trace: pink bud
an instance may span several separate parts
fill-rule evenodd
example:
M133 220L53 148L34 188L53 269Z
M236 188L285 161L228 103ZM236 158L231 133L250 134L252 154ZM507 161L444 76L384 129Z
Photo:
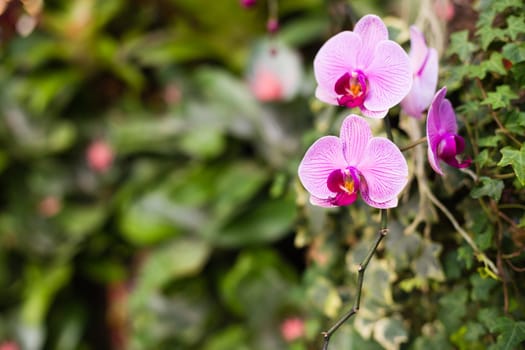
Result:
M281 324L281 334L285 341L291 342L300 338L305 335L305 325L303 319L296 317L292 317L284 320Z
M41 200L38 206L38 212L45 217L52 217L59 213L62 208L62 204L59 198L50 195L46 197ZM0 350L2 350L1 347Z
M0 343L0 350L18 350L20 349L17 343L13 341L6 341L2 343Z
M267 31L272 34L278 31L279 27L279 23L277 19L275 18L269 18L267 22Z
M255 0L240 0L241 5L246 8L249 8L254 6L254 4L255 6L257 1Z
M253 93L257 99L263 102L276 101L281 100L283 96L282 85L279 77L273 72L265 69L261 69L255 73L255 77L251 83L250 87Z
M88 164L91 169L97 172L104 172L108 170L111 165L113 161L114 154L112 149L108 143L102 140L98 140L91 143L88 148L86 155Z
M454 4L449 0L435 0L433 5L435 13L437 14L438 18L442 19L442 20L447 22L449 21L454 17L455 13Z

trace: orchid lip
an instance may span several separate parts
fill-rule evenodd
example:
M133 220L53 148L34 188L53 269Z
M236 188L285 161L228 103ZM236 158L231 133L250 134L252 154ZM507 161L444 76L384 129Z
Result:
M336 99L339 105L351 108L361 106L367 94L367 82L366 77L361 70L353 70L352 72L343 74L335 83L334 90L339 97Z
M464 139L460 136L455 134L450 133L446 133L439 142L437 147L437 151L438 157L442 159L446 163L451 166L458 168L465 168L471 165L471 159L466 159L462 161L458 160L458 155L464 151L465 145Z
M360 183L358 171L352 167L348 167L344 169L337 169L331 172L327 180L327 186L330 191L335 193L335 196L331 198L332 204L340 206L352 204L357 198Z

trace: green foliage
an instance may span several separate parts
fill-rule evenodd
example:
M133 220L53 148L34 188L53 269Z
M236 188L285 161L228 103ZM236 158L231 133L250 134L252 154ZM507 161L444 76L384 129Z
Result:
M386 7L396 11L401 2L292 0L278 2L280 30L274 37L265 33L269 10L264 0L248 11L236 1L170 0L150 1L48 0L37 17L37 25L28 36L20 30L28 16L22 2L11 0L7 13L0 17L0 251L0 348L12 340L22 349L102 349L307 350L321 348L321 333L350 308L357 294L357 269L378 233L378 212L359 201L347 208L322 209L309 205L307 194L297 182L297 166L304 151L314 139L338 129L338 122L348 113L316 102L311 68L315 53L332 32L343 30L364 13L384 14ZM477 18L459 15L448 25L432 21L431 29L449 38L441 62L439 86L447 85L473 165L463 172L449 168L445 177L436 176L425 163L422 178L416 169L416 152L405 152L414 174L396 209L389 212L388 233L366 270L359 312L333 335L329 349L515 349L525 340L523 289L525 202L525 120L523 87L525 83L525 11L522 0L489 0L476 2ZM263 102L255 97L247 80L253 72L253 60L267 46L300 55L304 66L292 67L292 59L281 64L283 74L295 67L305 74L295 94L284 101ZM408 144L413 130L395 107L391 112L396 144ZM387 22L397 41L406 40L410 19L390 17ZM102 167L90 158L91 146L100 140L113 157ZM299 335L287 340L286 321L295 320ZM425 191L431 192L457 222L453 223ZM490 267L497 262L497 275Z

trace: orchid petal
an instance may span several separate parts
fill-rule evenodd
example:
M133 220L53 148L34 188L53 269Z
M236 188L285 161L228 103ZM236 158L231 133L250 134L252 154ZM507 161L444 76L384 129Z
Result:
M328 208L332 207L336 207L336 205L334 204L332 199L326 198L319 198L312 195L310 197L310 203L318 206Z
M405 186L407 182L408 174L408 168L406 160L397 146L389 140L385 138L375 137L370 140L363 155L362 160L357 167L364 178L368 191L369 196L372 201L380 203L391 200L398 195Z
M362 188L360 192L361 193L361 197L365 203L367 203L369 206L374 207L380 209L385 209L397 207L398 203L398 198L396 197L390 200L383 202L377 202L371 199L369 195L368 191L366 188Z
M330 38L319 50L314 60L314 74L320 89L332 92L337 81L343 74L350 72L355 68L356 62L356 52L361 51L362 42L360 37L355 33L348 31L344 31Z
M363 106L361 106L360 109L362 114L367 117L376 119L380 119L385 117L388 113L389 109L388 109L381 111L372 111L368 110Z
M439 107L439 118L438 116L439 124L439 133L442 134L447 133L456 134L458 129L457 124L456 116L453 108L451 103L448 99L444 99L441 103Z
M315 91L315 97L321 101L327 103L334 105L338 105L337 97L339 97L337 95L333 93L334 89L330 90L323 89L319 86L318 85Z
M312 195L321 199L330 197L334 194L328 189L327 180L331 172L337 169L342 169L346 167L346 162L343 155L341 140L335 136L324 136L317 140L306 152L304 157L299 166L298 171L299 178L307 191Z
M409 55L412 68L415 73L419 71L422 65L423 66L427 56L428 50L429 50L426 44L424 36L420 30L415 26L410 26L410 50Z
M415 72L412 87L409 93L401 102L401 106L404 112L413 117L420 119L422 116L424 110L428 108L432 101L436 90L438 77L438 58L437 51L433 48L429 49L423 66L421 66L418 72Z
M436 149L432 149L429 141L427 152L428 160L430 165L435 172L441 175L444 175L440 165L440 161Z
M367 75L369 87L368 95L364 102L364 107L369 110L374 111L383 111L388 109L399 103L408 93L411 88L413 76L408 57L404 50L396 43L392 41L382 41L376 47L376 55L365 73Z
M363 44L362 49L358 52L357 69L363 69L369 66L372 61L375 54L375 45L384 40L388 40L388 31L382 20L377 15L366 15L359 20L356 24L353 31L355 33L361 37Z
M372 137L372 133L369 125L366 120L356 115L352 114L345 118L341 126L340 135L342 146L343 154L349 166L355 166L359 163L363 156L368 142Z
M457 133L457 126L456 117L452 106L449 100L444 99L447 91L445 86L436 93L436 94L429 108L427 122L427 135L430 137L434 137L437 135L443 135L446 133L450 133L454 134Z
M429 150L437 155L437 147L443 136L447 133L455 134L457 131L457 125L454 111L450 101L444 98L446 94L446 87L442 87L436 94L429 108L426 127L426 131Z

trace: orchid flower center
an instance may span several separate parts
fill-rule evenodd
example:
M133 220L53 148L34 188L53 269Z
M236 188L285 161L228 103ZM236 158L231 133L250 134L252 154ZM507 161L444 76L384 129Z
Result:
M458 155L464 151L465 147L465 143L464 139L460 136L455 134L449 133L445 133L438 144L437 149L437 154L439 158L440 158L448 164L457 168L463 168L468 167L471 163L471 159L466 159L462 161L458 160Z
M335 193L335 196L331 198L333 205L342 206L352 204L356 200L360 182L359 179L359 175L356 169L352 167L348 167L344 169L338 169L331 172L327 180L327 186L330 191Z
M446 133L442 138L438 144L437 151L438 156L443 159L451 158L456 156L457 152L456 142L454 134Z
M351 108L361 106L366 96L367 92L367 82L366 77L361 70L355 70L350 73L346 73L341 76L335 84L334 90L339 96L337 99L339 105Z

